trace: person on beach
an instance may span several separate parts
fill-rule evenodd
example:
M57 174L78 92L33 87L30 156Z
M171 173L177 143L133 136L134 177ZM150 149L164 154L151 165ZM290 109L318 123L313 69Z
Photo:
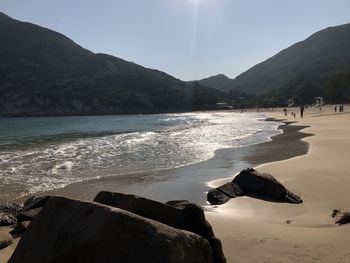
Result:
M334 109L335 112L337 112L337 106L335 106Z
M287 116L287 109L285 108L283 109L285 116Z
M300 117L303 118L304 108L304 106L300 106Z

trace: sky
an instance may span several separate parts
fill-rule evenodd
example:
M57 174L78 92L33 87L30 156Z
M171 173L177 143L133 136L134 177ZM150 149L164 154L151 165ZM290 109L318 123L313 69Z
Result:
M97 0L0 0L0 11L18 20L31 22L62 33L83 47L97 53L107 53L149 68L158 69L183 80L196 80L223 73L232 79L256 64L263 61L291 45L326 27L350 23L350 0Z

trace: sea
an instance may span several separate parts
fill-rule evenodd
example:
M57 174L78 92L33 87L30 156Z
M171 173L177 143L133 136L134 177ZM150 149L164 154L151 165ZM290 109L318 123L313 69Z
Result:
M269 141L272 136L282 133L278 128L280 123L272 121L265 121L266 116L262 113L241 113L229 111L217 111L215 112L199 112L172 114L97 116L45 117L0 118L0 201L11 196L19 197L42 191L57 189L76 182L104 177L124 175L130 173L168 169L173 169L208 160L214 156L217 150L227 148L244 147Z

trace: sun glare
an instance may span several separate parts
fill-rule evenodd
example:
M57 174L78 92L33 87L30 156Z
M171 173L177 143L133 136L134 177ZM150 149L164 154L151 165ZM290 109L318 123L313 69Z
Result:
M202 2L204 1L202 0L190 0L191 3L197 6Z

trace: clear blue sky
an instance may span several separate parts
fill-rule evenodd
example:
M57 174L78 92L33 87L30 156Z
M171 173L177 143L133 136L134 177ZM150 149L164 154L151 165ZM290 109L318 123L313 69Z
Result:
M28 21L60 32L69 37L82 46L94 52L107 53L144 66L161 70L183 80L198 79L221 73L232 78L294 43L302 40L320 29L350 22L350 0L93 0L0 0L0 11L19 20Z

